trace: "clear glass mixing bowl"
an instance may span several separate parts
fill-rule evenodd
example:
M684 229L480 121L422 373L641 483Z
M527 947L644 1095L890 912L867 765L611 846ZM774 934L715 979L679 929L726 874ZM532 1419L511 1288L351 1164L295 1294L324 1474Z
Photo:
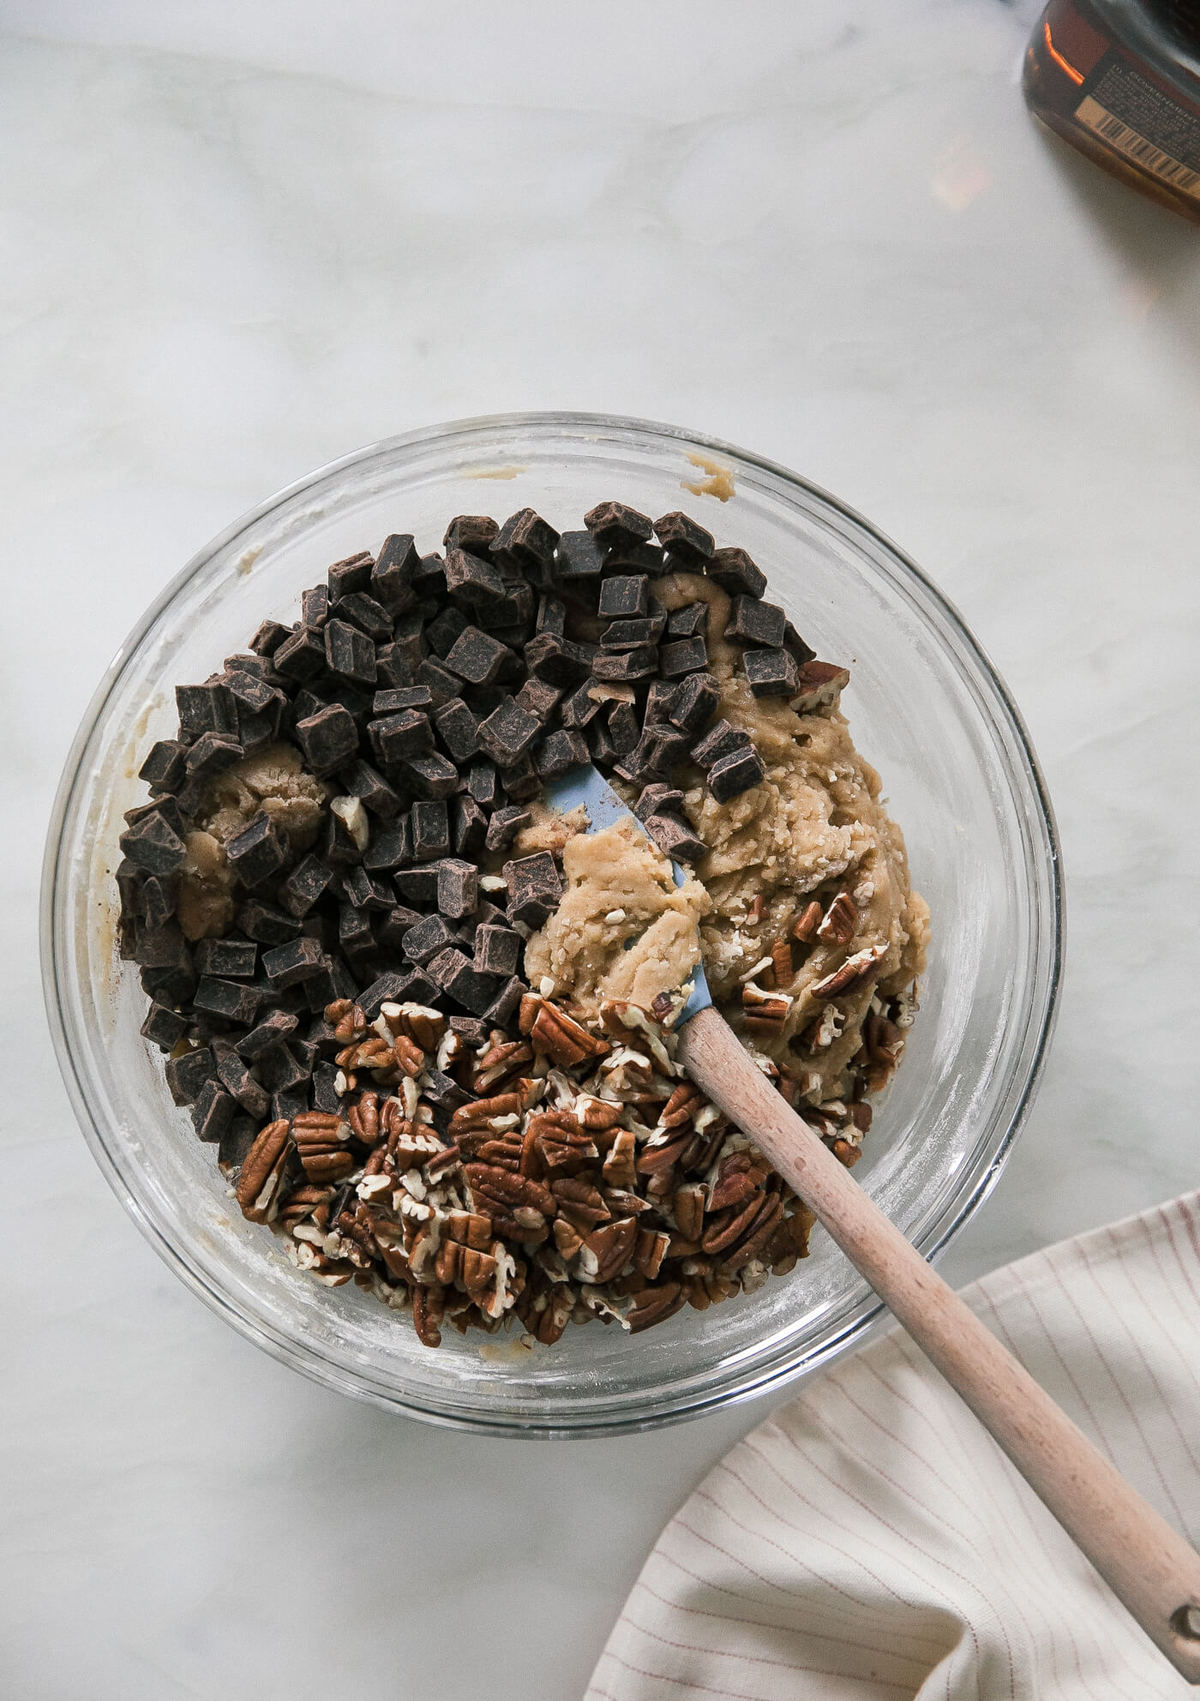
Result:
M135 973L115 952L117 840L125 810L145 797L135 774L149 742L174 730L174 684L203 678L245 645L262 618L296 619L301 590L321 580L328 563L404 530L432 549L452 514L534 507L562 530L602 498L618 498L654 515L683 506L725 542L744 545L770 575L771 591L822 657L852 666L844 705L860 750L881 770L892 809L907 836L914 882L931 905L934 944L904 1064L879 1109L857 1177L927 1257L940 1251L987 1195L1027 1111L1052 1026L1062 951L1059 857L1051 814L1029 741L1004 687L958 616L914 565L866 522L794 474L744 452L669 426L601 416L541 413L447 424L368 447L303 479L233 525L188 563L131 634L96 692L68 760L49 832L42 911L45 994L61 1065L81 1125L103 1172L141 1229L180 1278L255 1343L330 1387L430 1421L510 1435L602 1434L647 1427L758 1394L827 1360L859 1337L880 1308L871 1291L818 1228L809 1260L757 1292L632 1338L596 1325L569 1329L559 1345L532 1353L487 1338L450 1336L439 1351L422 1348L408 1323L351 1285L331 1292L292 1268L277 1237L241 1219L213 1158L168 1096L158 1054L138 1035L146 1004ZM735 492L726 503L680 488L699 477L692 454L728 468Z

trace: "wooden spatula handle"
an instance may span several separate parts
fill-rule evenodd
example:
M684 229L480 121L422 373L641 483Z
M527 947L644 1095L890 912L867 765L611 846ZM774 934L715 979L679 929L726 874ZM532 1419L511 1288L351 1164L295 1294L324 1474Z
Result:
M711 1007L697 1015L682 1030L681 1058L690 1077L758 1146L810 1207L820 1222L944 1377L969 1406L1142 1628L1189 1683L1200 1684L1200 1555L1143 1500L902 1235L759 1070L724 1020Z

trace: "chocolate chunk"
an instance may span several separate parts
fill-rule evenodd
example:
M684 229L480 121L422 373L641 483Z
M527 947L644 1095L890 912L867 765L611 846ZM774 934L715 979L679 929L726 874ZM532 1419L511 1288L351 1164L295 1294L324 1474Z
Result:
M426 627L424 635L429 648L440 658L444 660L458 638L471 624L467 615L459 608L452 604L447 604Z
M472 764L467 775L468 792L483 809L488 810L494 809L500 800L500 795L497 772L494 764L486 760L479 760Z
M278 888L279 903L290 915L301 918L308 914L333 881L333 871L316 855L309 853Z
M653 815L681 810L683 803L683 793L667 784L658 782L653 782L643 788L634 806L634 813L638 820L645 822Z
M403 953L413 962L423 966L455 943L455 931L442 915L435 914L423 918L405 933L402 943Z
M628 682L650 677L658 671L659 653L655 645L643 644L630 649L617 652L600 652L592 660L592 671L595 678L603 680Z
M658 679L651 681L647 694L644 715L645 721L667 721L670 717L670 711L674 705L678 689L677 684L666 680Z
M552 733L537 746L534 755L535 766L538 774L543 781L565 773L572 767L587 763L591 757L586 740L581 732L576 730L560 730Z
M407 813L379 826L372 834L366 850L362 854L362 864L369 872L378 873L390 872L410 861L412 856L412 842L410 818Z
M375 921L373 930L379 946L388 953L402 953L402 936L421 919L420 913L404 905L396 905Z
M326 663L331 673L341 678L367 685L374 685L377 675L374 642L356 627L340 619L330 619L324 629Z
M412 655L409 650L419 646L394 642L376 647L377 684L393 688L411 687L415 670L421 658L419 654ZM375 711L386 712L386 705Z
M353 717L341 704L330 704L310 716L297 721L295 727L296 740L302 750L307 768L316 776L325 776L345 765L354 755L358 747L358 733Z
M423 1095L435 1106L444 1111L451 1112L469 1101L471 1095L449 1075L439 1069L428 1069L423 1078Z
M733 598L731 618L726 628L726 637L745 643L778 648L783 642L786 618L782 607L743 595Z
M429 711L433 706L433 696L426 685L410 685L403 687L378 690L373 694L372 711L376 717L388 716L406 709Z
M490 685L497 679L505 662L512 658L513 652L474 625L467 625L454 641L445 657L447 669L469 683L476 685Z
M160 740L153 745L139 769L139 777L155 791L176 792L182 784L186 775L185 746L177 740Z
M707 627L708 605L705 601L697 601L670 612L667 624L667 635L672 638L686 638L704 635Z
M520 829L530 823L532 813L526 808L511 805L495 810L487 823L486 849L493 853L507 848Z
M271 983L278 988L289 987L307 979L326 965L320 940L303 936L264 952L262 961L264 970Z
M692 749L693 759L705 770L729 755L743 753L753 749L751 740L745 732L735 727L726 719L721 719L711 729Z
M555 574L558 579L569 582L598 577L601 573L604 554L602 543L586 531L568 531L560 535L556 556Z
M398 871L393 877L393 882L400 897L412 904L431 905L436 901L437 879L436 870L432 865Z
M765 777L765 769L761 759L754 749L733 752L719 759L710 769L707 776L709 790L717 803L725 803L750 788L762 782Z
M392 820L403 808L403 798L374 767L360 758L339 774L338 779L346 794L359 799L372 814L384 820Z
M119 844L125 858L152 874L169 874L182 864L186 856L185 844L161 810L154 808L141 815L132 826L120 835Z
M140 1028L141 1035L165 1051L170 1051L183 1037L187 1030L188 1023L186 1018L166 1005L153 999L148 1012Z
M330 599L327 586L321 585L301 592L301 623L305 628L316 629L323 627L329 616Z
M274 710L263 714L239 714L239 741L245 754L249 754L278 739L283 716Z
M323 631L300 626L274 651L272 659L277 672L286 679L300 681L315 678L326 669L326 657Z
M496 568L488 561L457 547L447 549L445 561L445 576L448 593L457 600L471 607L481 607L504 599L507 593L504 582Z
M438 738L451 759L457 765L466 764L478 751L478 719L462 698L455 698L435 711L434 720Z
M542 783L533 762L531 755L526 754L510 767L504 770L502 776L505 793L512 802L526 802L537 796L542 788Z
M458 771L451 762L436 751L421 756L410 758L404 765L414 792L425 798L444 799L452 795L458 784Z
M283 1043L276 1045L264 1055L257 1067L262 1087L272 1094L303 1088L307 1095L312 1065L291 1046ZM252 1109L243 1096L234 1091L234 1096L248 1109ZM223 1072L221 1077L231 1092L235 1090Z
M447 587L444 559L436 551L420 557L413 574L413 587L419 599L430 600L439 605L446 593Z
M532 678L526 680L514 699L518 706L526 712L533 715L543 724L548 721L562 698L561 690L540 679Z
M194 1130L200 1140L207 1143L215 1143L222 1141L231 1128L236 1108L235 1100L214 1077L204 1084L191 1111Z
M259 811L252 819L250 824L226 843L226 856L238 877L247 887L254 887L279 874L289 858L286 839L265 811Z
M499 530L499 524L491 516L459 515L450 520L443 539L443 547L460 549L486 556Z
M566 605L558 596L543 594L538 599L535 627L536 634L548 633L564 638L566 630Z
M156 926L149 924L144 918L137 923L135 959L143 969L173 971L189 976L194 974L190 950L177 924L169 919Z
M405 759L423 754L434 749L433 733L428 715L422 710L407 708L395 714L381 717L368 723L366 730L375 756L384 768L394 771Z
M353 907L387 911L392 905L391 893L360 864L345 870L339 878L339 885L343 896Z
M540 725L536 717L519 707L513 699L507 699L478 725L479 747L502 768L511 767L529 748L540 730Z
M415 968L402 975L396 982L395 989L387 998L387 1002L411 1002L429 1006L438 996L438 987L425 972ZM363 1003L361 996L357 1002Z
M706 669L708 662L706 642L701 636L688 639L676 640L663 645L660 651L660 669L664 678L675 678Z
M489 1027L508 1028L518 1010L522 1000L528 989L526 983L518 977L512 976L504 983L484 1014L484 1020Z
M339 1114L342 1109L341 1097L336 1086L337 1077L340 1072L332 1064L320 1064L314 1071L312 1086L312 1098L313 1108L327 1114Z
M477 1051L489 1041L489 1026L484 1018L455 1014L449 1017L450 1029L461 1037L470 1048Z
M392 640L393 630L393 619L387 610L371 596L365 592L354 592L338 600L337 615L339 619L350 623L376 642L387 642Z
M644 616L649 612L649 579L645 576L613 575L603 580L599 591L598 613L601 618L610 618Z
M370 596L394 617L406 611L414 600L414 577L419 564L419 558L412 535L407 534L392 534L385 539L370 575L368 588Z
M235 922L241 933L261 945L276 945L296 937L300 930L300 921L272 904L257 898L251 898L239 906L235 915Z
M508 562L528 573L548 575L553 566L555 550L559 540L559 533L529 507L515 513L504 522L489 547L493 558Z
M262 657L271 657L276 649L290 635L290 628L272 619L266 619L260 625L250 643L251 650Z
M200 978L193 997L195 1010L219 1017L226 1021L248 1027L253 1023L263 997L262 990L253 985L210 977ZM289 949L285 946L276 949Z
M634 544L612 548L606 554L604 565L604 574L646 574L652 578L661 577L667 569L666 555L660 545L649 542L639 542Z
M193 958L196 971L201 976L216 976L228 979L253 979L257 965L258 945L251 940L225 937L201 939L194 947Z
M693 736L701 732L711 720L720 700L720 688L714 677L707 673L694 673L687 676L678 687L674 700L667 711L667 720Z
M798 633L791 620L785 622L783 645L791 653L798 665L802 666L815 659L816 653Z
M706 846L684 821L672 815L655 813L644 821L646 832L664 853L673 860L694 862L706 853Z
M183 1053L167 1061L164 1068L165 1078L174 1103L181 1106L194 1103L198 1098L204 1085L215 1077L216 1069L216 1060L210 1047L201 1047Z
M268 1051L290 1037L298 1029L298 1018L293 1014L276 1008L236 1043L235 1050L248 1063L254 1063Z
M442 914L456 920L470 915L475 909L478 897L478 870L474 864L458 858L445 858L438 866L437 907Z
M584 517L584 523L590 533L600 543L608 547L616 547L648 541L655 529L649 517L622 503L615 501L605 501L592 508Z
M270 1107L270 1094L254 1079L246 1065L234 1049L226 1048L221 1053L217 1062L217 1077L224 1088L249 1115L265 1119Z
M601 701L590 693L591 681L587 681L563 701L560 718L566 728L576 730L581 730L587 727L601 710Z
M543 851L504 863L502 872L508 889L507 912L511 920L522 922L534 927L541 925L557 907L562 894L562 881L553 858L549 852Z
M173 1003L180 1003L192 997L196 984L196 979L185 950L178 962L168 966L139 969L139 980L143 990L149 997Z
M478 859L485 847L489 818L482 809L469 794L460 794L452 800L451 813L452 840L455 857Z
M593 651L591 646L575 643L551 631L543 631L533 638L525 648L524 659L531 675L552 685L564 688L571 688L590 672Z
M416 801L411 812L413 859L419 863L432 861L448 854L450 847L449 813L447 803L441 799Z
M603 722L594 722L587 730L587 740L593 763L605 770L615 763L619 754L613 742L608 726ZM634 740L636 743L636 728Z
M752 692L756 697L793 695L799 687L799 668L794 656L785 648L747 649L743 661L744 672Z
M497 984L495 977L477 973L464 953L454 946L443 951L428 964L428 974L445 994L474 1014L482 1016L496 996Z
M607 726L614 750L619 755L627 754L636 746L641 731L636 710L633 705L625 702L615 702L610 709L607 718Z
M713 551L707 565L707 574L732 596L745 595L761 599L767 587L767 577L743 548L726 547Z
M614 620L603 632L600 639L600 649L607 651L623 650L646 644L656 645L665 628L665 614Z
M353 966L357 967L368 958L373 958L376 948L376 941L371 925L370 913L345 902L339 909L336 946Z
M426 687L431 695L432 702L435 707L443 705L460 694L461 681L439 662L426 658L420 662L414 673L413 682Z
M360 551L331 565L327 573L327 579L330 601L335 602L340 598L353 592L367 590L373 565L373 559L367 551Z
M480 974L510 976L514 974L519 963L522 946L521 936L511 929L500 925L487 924L477 927L474 937L474 949L473 968Z
M634 751L623 756L617 770L633 782L643 785L654 779L664 779L687 751L689 736L669 723L646 723Z
M654 522L654 532L674 563L687 569L702 569L714 552L714 540L711 533L681 511L672 511Z
M188 742L208 730L234 734L236 730L236 715L232 701L222 681L215 677L201 684L175 687L175 696L181 731Z
M225 675L226 688L234 703L240 727L247 715L258 715L281 708L286 700L283 693L274 687L260 674L237 667L230 667L227 660ZM249 660L257 664L261 659L252 656Z
M291 1120L309 1109L309 1088L296 1086L284 1089L271 1095L270 1120Z

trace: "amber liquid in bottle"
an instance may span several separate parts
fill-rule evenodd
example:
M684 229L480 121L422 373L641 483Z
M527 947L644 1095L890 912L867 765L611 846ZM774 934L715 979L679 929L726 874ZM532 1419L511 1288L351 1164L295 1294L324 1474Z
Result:
M1200 0L1049 0L1025 53L1024 97L1036 117L1104 169L1165 206L1200 225Z

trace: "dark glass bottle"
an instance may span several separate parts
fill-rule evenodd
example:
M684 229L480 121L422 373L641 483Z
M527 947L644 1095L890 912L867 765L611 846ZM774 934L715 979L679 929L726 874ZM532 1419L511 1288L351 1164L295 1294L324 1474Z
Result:
M1196 223L1200 223L1200 0L1049 0L1025 53L1024 94L1033 115L1106 170Z

